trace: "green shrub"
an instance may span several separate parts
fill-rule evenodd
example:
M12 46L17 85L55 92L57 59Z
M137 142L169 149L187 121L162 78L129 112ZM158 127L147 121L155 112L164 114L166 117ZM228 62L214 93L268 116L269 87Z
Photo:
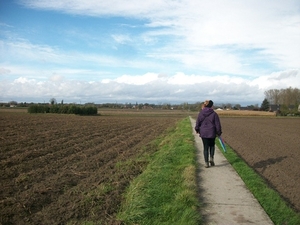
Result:
M30 105L28 108L28 113L49 113L49 107L45 105Z
M50 113L67 114L86 115L97 115L98 111L97 107L93 106L84 106L84 107L72 105L57 105L57 104L49 106L47 105L40 105L37 104L29 106L28 111L28 113Z

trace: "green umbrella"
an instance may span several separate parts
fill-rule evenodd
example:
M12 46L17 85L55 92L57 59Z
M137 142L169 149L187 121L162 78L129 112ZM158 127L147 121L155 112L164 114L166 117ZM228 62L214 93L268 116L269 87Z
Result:
M226 152L226 147L223 140L221 136L218 136L219 140L220 143L224 152Z

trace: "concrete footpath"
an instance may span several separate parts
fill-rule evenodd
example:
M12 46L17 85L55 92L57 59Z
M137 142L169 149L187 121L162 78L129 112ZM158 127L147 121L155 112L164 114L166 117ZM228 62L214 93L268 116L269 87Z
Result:
M273 225L273 223L261 206L252 194L247 188L242 180L217 147L216 148L214 160L216 165L213 167L205 168L204 161L202 140L194 130L195 124L195 119L190 118L195 138L195 141L198 151L197 155L199 168L198 173L198 182L200 201L203 207L201 212L205 225L230 225L241 224L245 225L250 224L269 225Z

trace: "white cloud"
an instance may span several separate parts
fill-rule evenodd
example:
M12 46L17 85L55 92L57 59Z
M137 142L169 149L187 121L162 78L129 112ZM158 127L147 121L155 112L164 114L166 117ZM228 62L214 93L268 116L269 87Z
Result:
M170 1L153 0L151 1L143 1L135 0L127 1L126 4L121 0L101 1L94 0L83 2L80 0L67 0L63 1L57 0L21 0L20 2L28 7L38 9L44 9L61 11L66 13L83 15L98 16L119 16L117 15L136 17L143 17L147 14L152 13L156 11L161 11L166 8L170 5Z
M296 85L300 86L300 70L293 70L291 71L282 71L282 72L249 80L239 77L219 76L213 77L197 75L190 75L179 73L169 76L161 76L158 74L146 74L138 76L133 76L125 75L117 78L104 81L92 82L62 79L62 77L54 75L51 79L44 81L38 81L34 79L29 79L24 77L20 77L11 82L6 81L0 84L2 98L9 100L22 97L22 101L29 101L34 96L38 96L37 102L54 97L58 99L62 99L66 102L82 101L99 103L120 101L121 102L135 101L147 103L152 102L156 103L161 102L177 103L202 101L208 98L212 99L216 102L221 103L260 104L264 97L264 93L269 87L281 89ZM289 83L291 77L294 83Z
M284 89L289 87L298 88L300 87L300 71L299 69L291 70L276 72L269 74L270 75L261 76L251 81L251 85L255 85L259 86L259 88L264 90L273 89Z
M57 10L72 14L76 14L98 16L114 16L131 17L141 19L146 19L149 21L148 26L155 27L169 27L178 31L182 35L186 36L191 42L197 45L243 44L260 44L262 40L265 44L269 43L274 44L282 33L291 32L297 35L292 38L296 38L299 33L297 27L299 27L299 4L297 0L288 0L283 2L279 0L266 0L262 2L258 0L244 2L227 0L199 1L192 1L188 0L180 1L169 1L161 0L145 1L141 2L138 0L126 2L126 5L122 0L108 1L89 1L83 2L80 0L65 1L53 0L23 0L23 4L29 7L40 9ZM286 35L286 39L291 38Z
M153 82L154 81L161 79L160 77L159 79L159 74L151 73L147 73L145 74L140 76L136 76L124 75L115 79L114 81L118 82L116 83L131 84L138 85L142 85Z
M300 25L299 0L236 1L228 0L197 1L185 0L180 1L162 0L145 1L135 0L126 2L119 0L106 1L56 0L21 0L24 6L38 10L50 10L75 15L81 15L96 18L107 17L130 18L124 23L119 24L103 36L83 32L75 25L66 31L69 40L77 44L71 37L77 37L87 45L95 47L95 51L89 52L84 48L65 49L45 42L35 42L20 35L23 39L6 37L0 40L0 80L0 96L9 100L22 96L27 99L36 96L43 98L57 97L72 101L80 99L97 102L123 100L189 102L201 101L210 97L218 102L261 102L265 90L272 88L300 87L300 41ZM138 26L130 23L131 19L139 21ZM13 26L0 23L7 30ZM9 30L8 35L16 30Z
M18 40L13 42L11 41L0 41L0 48L3 55L0 57L1 61L7 60L9 59L15 61L32 61L40 63L62 63L66 62L69 57L66 55L62 55L58 50L46 45L42 46L43 45L35 45L25 40Z
M120 44L124 44L130 42L132 42L132 40L129 35L117 34L113 35L112 34L113 39L118 43Z
M28 79L24 77L20 77L16 79L13 81L13 84L25 84L33 83L37 82L33 79Z
M277 70L300 68L300 44L298 40L300 36L300 25L299 4L297 0L289 0L285 1L277 0L268 0L262 1L256 0L243 2L230 0L196 1L185 0L181 1L172 1L158 0L141 2L137 0L126 2L120 0L108 1L90 1L70 0L66 1L52 0L22 0L22 4L30 8L61 11L65 13L89 16L105 17L114 16L142 19L147 27L158 28L150 31L146 30L138 35L145 44L158 44L165 36L169 41L165 42L164 46L154 49L148 49L147 55L155 59L161 57L166 60L173 60L181 63L187 67L200 67L204 69L219 72L257 76L257 72L251 67L242 66L246 63L237 52L252 49L260 50L246 60L251 64L260 56ZM45 60L55 60L59 62L64 62L69 58L67 54L62 59L41 46L40 54L29 56ZM129 34L112 34L113 39L118 43L135 43L138 37L132 39ZM47 51L47 55L42 53Z
M64 77L58 74L54 73L50 78L51 81L56 82L60 82L64 80Z
M3 54L0 56L0 60L3 62L10 60L12 64L26 64L31 66L35 68L39 67L42 68L49 68L53 69L62 67L69 68L65 70L73 70L71 68L81 67L110 66L122 66L125 62L115 56L109 56L104 54L86 53L74 51L66 51L48 46L35 45L26 41L18 41L14 42L0 41L0 49Z
M9 74L11 71L9 69L1 68L0 69L0 75Z

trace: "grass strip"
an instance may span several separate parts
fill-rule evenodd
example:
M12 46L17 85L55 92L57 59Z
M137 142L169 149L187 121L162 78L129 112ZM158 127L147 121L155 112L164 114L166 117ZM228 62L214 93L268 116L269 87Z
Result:
M222 152L226 158L233 167L237 172L244 182L245 184L259 202L269 216L273 223L277 225L300 225L300 214L294 211L279 194L279 193L274 190L270 188L266 181L242 160L230 147L231 146L226 145L226 153ZM221 149L220 142L216 141L217 146Z
M125 198L117 217L125 224L149 224L153 225L170 224L195 225L200 223L201 217L198 211L199 203L197 197L196 172L196 162L195 155L194 138L192 134L189 118L188 117L177 123L176 128L170 130L168 134L161 142L158 151L154 153L149 164L142 174L133 181L126 192Z

